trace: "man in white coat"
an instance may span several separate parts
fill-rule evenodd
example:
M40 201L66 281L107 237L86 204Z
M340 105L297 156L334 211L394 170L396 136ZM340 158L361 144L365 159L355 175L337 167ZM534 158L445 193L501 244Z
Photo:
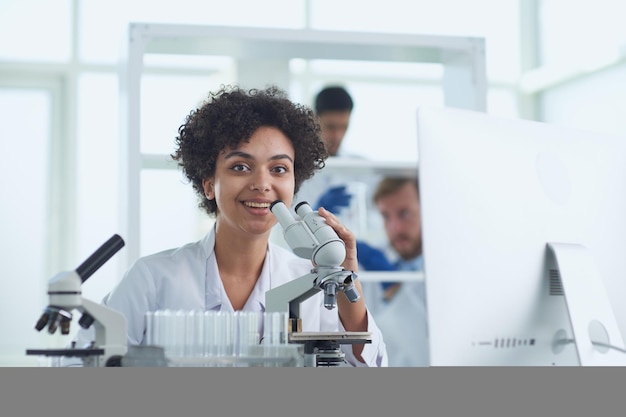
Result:
M424 281L417 280L405 282L369 282L363 283L364 296L384 337L389 359L389 366L398 367L416 367L429 365L429 347L427 321L427 307ZM358 259L362 269L384 271L423 271L423 266L419 190L417 179L405 178L385 178L378 185L374 193L373 200L383 218L385 230L388 240L388 246L381 251L361 241L357 242Z

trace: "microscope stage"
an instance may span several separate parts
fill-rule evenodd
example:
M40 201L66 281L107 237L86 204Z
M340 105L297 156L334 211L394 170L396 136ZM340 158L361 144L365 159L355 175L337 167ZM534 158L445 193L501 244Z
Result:
M94 348L82 349L72 348L70 349L26 349L26 355L49 356L79 357L99 355L104 355L104 349L100 349Z
M292 343L304 343L312 341L335 341L341 344L371 343L371 332L295 332L289 334L289 341Z

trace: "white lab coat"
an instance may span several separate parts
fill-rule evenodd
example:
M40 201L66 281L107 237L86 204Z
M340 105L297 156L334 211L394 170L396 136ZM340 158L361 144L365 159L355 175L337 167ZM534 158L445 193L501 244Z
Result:
M222 285L214 255L215 234L214 229L201 240L173 249L142 257L133 264L113 291L102 302L123 314L127 320L129 345L146 344L146 312L167 309L173 310L234 311ZM270 242L268 253L259 278L243 310L261 312L265 310L265 292L310 272L312 266L310 261L298 257L291 252ZM344 331L336 308L328 311L323 304L323 294L319 292L301 303L302 331ZM341 345L346 361L354 366L387 366L386 348L381 333L368 311L368 331L372 333L372 343L365 344L362 354L365 364L359 361L353 356L351 344ZM83 341L90 335L82 334Z
M425 282L403 282L398 290L390 301L383 301L383 291L379 282L363 282L362 286L365 300L383 335L388 355L388 366L393 367L429 367L430 361L427 312L425 292Z

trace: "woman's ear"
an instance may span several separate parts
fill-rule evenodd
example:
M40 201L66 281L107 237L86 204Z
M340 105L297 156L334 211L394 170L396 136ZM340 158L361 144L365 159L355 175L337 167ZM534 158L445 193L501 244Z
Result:
M207 199L211 200L215 199L215 194L213 182L211 179L204 179L202 182L203 187L205 196Z

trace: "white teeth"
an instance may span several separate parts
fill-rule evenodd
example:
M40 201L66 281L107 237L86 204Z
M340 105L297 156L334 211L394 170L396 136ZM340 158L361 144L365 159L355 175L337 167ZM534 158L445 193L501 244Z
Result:
M250 207L259 208L269 208L270 204L271 203L267 203L249 202L244 202L245 205Z

